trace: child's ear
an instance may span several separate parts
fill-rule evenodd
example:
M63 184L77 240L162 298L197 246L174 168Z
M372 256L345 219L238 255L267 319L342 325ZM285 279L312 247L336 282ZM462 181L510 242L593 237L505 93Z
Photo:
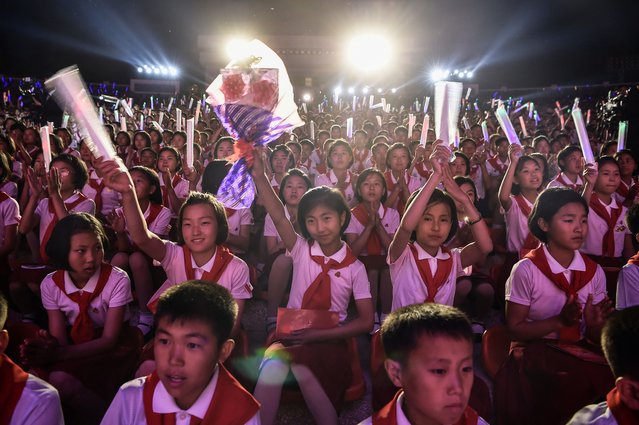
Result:
M9 334L7 330L1 330L0 333L0 355L3 354L7 347L9 342Z
M629 408L635 411L639 411L639 381L636 381L630 378L622 377L618 377L616 383L616 387L620 394L622 402Z
M537 223L539 227L542 231L546 232L550 231L549 226L545 219L541 218L539 218L537 222Z
M635 238L636 242L639 242L639 233L637 233L636 235L635 233Z
M386 370L388 376L391 381L395 386L400 388L403 387L402 378L402 369L401 364L397 361L389 359L384 360L384 366Z
M235 345L235 341L232 339L227 339L222 345L220 349L218 358L218 362L223 363L226 361L226 360L231 354Z

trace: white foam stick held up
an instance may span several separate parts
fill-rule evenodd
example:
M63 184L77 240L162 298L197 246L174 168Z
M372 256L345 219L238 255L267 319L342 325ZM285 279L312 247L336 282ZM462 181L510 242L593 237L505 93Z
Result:
M430 102L430 98L428 95L424 100L424 105L423 112L426 113L428 112L429 102Z
M50 134L54 134L54 123L50 121L48 121L47 124L49 131Z
M45 170L47 173L49 172L50 164L52 157L51 149L50 144L49 130L48 126L42 126L39 131L41 140L42 150Z
M353 133L353 118L351 117L349 117L346 122L346 126L347 130L346 129L347 135L348 140L352 139Z
M374 95L370 95L369 98L369 109L372 109L374 104Z
M180 108L176 108L176 125L175 127L176 131L181 131L182 129L182 112Z
M463 88L463 84L458 82L450 82L442 81L435 83L435 127L436 137L444 142L448 148L454 140L458 122Z
M590 123L591 114L591 110L589 108L587 112L586 124L589 125Z
M123 114L120 118L120 131L122 131L126 132L127 130L127 125L126 118Z
M485 119L481 124L482 132L483 137L485 142L488 142L489 140L489 135L488 131L487 122Z
M458 150L460 145L460 138L459 129L456 129L455 133L454 142L454 146L456 150Z
M189 118L191 119L186 120L187 145L186 146L186 162L188 167L192 169L194 161L194 118Z
M188 107L189 111L191 110L193 103L194 99L191 97L189 101L189 105Z
M141 114L140 116L139 127L139 131L144 131L144 125L145 125L144 121L145 119L144 114Z
M413 114L409 114L408 123L408 140L412 140L412 136L413 128L415 124L416 120L416 116Z
M174 97L171 97L169 104L167 108L167 112L171 112L170 111L175 99Z
M381 99L382 109L385 113L386 111L386 99L384 98Z
M467 102L468 101L471 93L472 89L473 88L469 87L468 86L466 94L465 98Z
M532 119L533 117L534 108L534 104L533 102L529 102L528 105L528 113L529 119Z
M67 128L69 119L69 114L68 114L65 112L64 112L62 117L62 121L61 126L63 128Z
M420 146L425 147L427 141L429 126L429 114L425 114L422 126L420 141Z
M379 127L381 128L382 126L382 117L378 115L376 115L376 118L378 126Z
M625 149L626 142L628 129L628 122L626 121L621 121L619 124L618 136L617 145L617 151L621 151L621 150Z
M315 140L315 123L314 121L310 121L310 128L309 130L311 142Z
M164 113L162 110L159 114L158 124L163 125Z
M357 100L357 96L353 96L352 101L352 111L355 112L356 110Z
M526 127L525 121L523 117L524 116L519 116L519 120L520 124L524 137L528 137L528 133Z
M119 122L119 112L117 108L114 111L114 120L117 122Z
M581 110L577 107L572 109L572 115L575 126L584 157L586 164L595 164L595 160L589 140L586 128Z
M304 111L305 114L309 113L308 112L307 108L307 104L304 102L303 104L302 102L302 107Z
M463 116L462 118L462 122L466 130L470 130L470 127L468 119L466 116Z
M49 79L45 81L45 85L56 101L61 107L71 112L80 129L81 134L87 135L90 139L98 157L103 157L106 159L115 159L116 155L113 145L103 126L100 122L97 113L96 108L90 97L77 67L74 66L61 70Z
M103 108L101 105L99 108L99 117L100 123L104 124L104 113Z
M495 112L496 117L500 125L509 141L510 144L515 144L522 145L513 126L508 115L508 113L502 103Z
M133 112L129 104L125 101L121 101L121 105L122 105L126 113L129 117L133 118Z
M194 115L195 121L194 119L196 127L198 123L200 118L201 110L201 104L199 101L196 106L195 117Z

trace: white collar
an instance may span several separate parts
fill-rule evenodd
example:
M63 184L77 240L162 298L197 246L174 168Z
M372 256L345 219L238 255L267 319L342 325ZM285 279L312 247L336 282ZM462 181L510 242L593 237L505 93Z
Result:
M573 182L562 172L561 171L560 175L563 181L567 182L569 184L579 186L583 186L583 180L582 180L580 175L577 175L577 179L575 183L571 183Z
M63 203L67 204L77 201L80 196L80 192L78 191L74 191L74 193L70 196L67 199L63 200Z
M397 425L410 425L410 422L403 411L402 405L403 403L404 396L404 392L402 391L398 398L396 402L396 417Z
M201 266L198 266L194 260L192 253L191 256L191 263L193 270L194 270L198 269L203 271L204 272L208 272L212 269L217 253L218 248L217 249L217 246L214 254L206 263Z
M214 395L219 375L219 366L217 368L208 384L192 406L184 412L188 414L203 419L206 413ZM168 392L160 380L153 394L152 409L155 413L168 414L184 411L176 404L174 399Z
M78 292L81 290L85 292L93 293L96 289L101 270L101 265L96 271L89 279L86 284L83 288L79 288L75 286L68 271L64 271L64 276L65 292L68 294Z
M310 252L312 256L321 256L325 258L325 263L327 262L326 259L330 259L334 260L338 262L342 262L346 256L346 244L342 242L342 246L337 252L332 255L328 257L324 254L318 242L314 241L310 248Z
M451 256L448 254L443 252L440 246L437 253L434 257L427 252L415 241L413 244L417 251L417 258L420 260L426 259L429 260L435 259L440 260L446 260Z
M331 169L330 168L328 175L331 182L334 185L338 183L338 179L333 170ZM351 173L348 171L347 171L345 183L350 183L351 179Z
M391 181L395 184L398 182L398 178L397 180L394 175L392 170L390 170ZM404 173L404 178L407 183L410 181L410 177L408 174L408 170L405 170Z
M575 249L573 259L568 267L569 268L565 268L557 262L547 249L546 245L543 245L543 248L547 261L552 273L555 274L563 273L567 271L586 271L585 263L580 252Z
M603 200L600 198L598 199L601 204L602 205L609 211L612 209L616 209L618 208L618 204L617 203L614 196L612 196L611 199L611 203L609 204L605 204Z
M378 211L378 215L380 218L380 219L384 217L387 210L385 209L384 204L380 202L380 205Z

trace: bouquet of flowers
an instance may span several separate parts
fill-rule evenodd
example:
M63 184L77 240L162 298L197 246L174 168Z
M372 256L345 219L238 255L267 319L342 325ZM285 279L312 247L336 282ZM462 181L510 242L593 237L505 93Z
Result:
M255 189L250 173L252 164L254 147L264 145L279 138L282 134L304 124L298 114L293 95L293 89L282 60L269 48L259 40L253 40L248 44L246 57L230 62L207 89L208 101L224 127L236 141L234 159L234 164L218 190L217 197L227 208L249 208L255 196Z

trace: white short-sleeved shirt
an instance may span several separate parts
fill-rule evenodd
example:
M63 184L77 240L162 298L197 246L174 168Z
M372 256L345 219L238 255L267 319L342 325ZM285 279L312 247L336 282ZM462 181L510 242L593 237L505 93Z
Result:
M250 208L242 208L237 210L229 217L227 217L230 235L236 235L236 236L240 234L241 226L246 225L253 225L253 216ZM232 247L232 252L241 254L245 252L245 251L237 249L234 247Z
M528 218L522 211L514 196L510 194L511 205L509 209L505 211L505 220L507 236L507 248L508 252L513 252L518 253L523 247L525 241L530 231L528 225ZM525 202L532 210L533 204L531 203L524 197Z
M287 307L295 309L301 309L304 294L311 284L322 271L321 266L312 260L311 256L323 256L325 263L332 259L338 262L343 261L347 253L347 245L343 242L341 249L329 257L325 256L317 242L312 242L309 251L309 242L305 239L298 235L295 245L291 251L285 254L293 259L293 281ZM330 311L338 312L340 321L346 320L348 306L351 296L356 300L371 298L370 287L365 267L361 261L357 260L349 266L343 268L329 271L331 283L331 306Z
M489 158L491 159L487 161L486 162L486 168L489 175L489 176L494 177L500 177L504 175L507 166L508 166L510 162L508 159L506 162L502 162L500 158L498 157ZM498 165L502 167L503 167L504 171L501 171L496 167L492 165L491 160L494 158L495 158Z
M64 272L65 293L59 289L53 280L53 272L44 278L40 287L43 306L47 310L59 310L64 314L68 324L72 326L79 314L79 305L65 294L84 291L92 292L96 289L101 268L94 273L83 289L78 289L72 281L68 271ZM127 273L117 267L113 267L111 274L102 292L90 302L89 315L96 327L103 327L106 321L109 308L125 306L133 300L131 292L130 280ZM128 320L129 314L127 309L124 320Z
M506 283L506 300L511 302L529 307L527 321L538 321L559 315L566 302L566 294L560 289L538 269L530 259L525 258L513 266L511 274ZM581 305L585 305L589 294L593 294L593 303L599 303L606 295L606 279L602 268L597 264L597 270L592 280L577 292L578 301ZM567 269L563 267L554 259L544 245L543 249L552 273L562 273L570 283L573 271L585 271L586 267L583 259L579 251L575 251L574 258ZM551 333L545 337L552 338L558 338L558 333ZM586 325L582 319L582 336Z
M382 225L388 234L392 237L399 226L400 222L400 217L398 211L392 208L387 208L380 204L378 211L379 218ZM349 234L361 235L364 231L365 227L356 217L355 215L351 215L351 219L344 233ZM360 254L361 255L365 256L368 255L366 245ZM387 254L382 246L382 256Z
M475 167L471 167L471 171L470 176L474 183L475 184L477 197L479 199L484 199L486 195L483 178L483 172L480 166Z
M567 176L562 172L548 183L547 188L551 188L555 187L564 188L575 190L574 188L566 185L561 181L562 179L566 182L570 182ZM585 186L581 176L577 176L577 179L575 185L581 187Z
M18 193L18 187L16 183L12 181L8 180L1 184L0 187L0 191L4 192L11 197L15 199L17 199Z
M146 377L142 377L130 381L121 386L102 420L101 425L147 425L144 408L143 393ZM190 425L191 415L200 418L204 418L215 393L220 370L217 370L206 387L191 407L185 410L181 409L176 403L174 399L168 392L160 380L153 393L152 408L154 412L162 414L175 413L176 425ZM260 425L259 412L244 425Z
M14 198L8 198L1 202L0 203L0 246L3 246L4 242L4 237L5 227L18 224L21 218L19 210L19 206L17 202Z
M12 174L19 179L23 179L23 165L21 161L15 160L14 160L12 164Z
M171 219L171 212L167 207L162 206L160 211L156 217L154 221L148 224L148 230L153 233L159 236L165 236L169 234L171 227L170 223ZM149 217L150 212L152 203L150 203L144 212L143 216L145 220ZM115 211L118 215L124 217L126 224L126 217L124 214L123 208L119 208Z
M332 188L336 188L338 181L338 179L332 169L325 174L321 174L316 176L315 181L315 187L323 185ZM353 176L350 170L347 174L346 180L345 182L347 185L343 193L349 207L353 207L357 202L354 191L353 186Z
M417 264L408 243L403 252L395 262L390 262L390 253L387 257L393 286L392 311L411 304L422 303L427 299L428 293L426 285L423 281ZM441 285L435 296L434 303L453 306L457 277L465 275L461 261L461 249L456 248L449 251L453 261L450 273L447 280ZM434 257L427 253L418 243L414 243L419 260L428 259L431 272L434 276L437 270L437 260L445 260L449 258L449 254L445 253L440 249Z
M217 283L226 288L236 300L251 298L253 289L250 283L249 271L248 267L244 261L234 255L233 258L222 273ZM151 298L150 303L154 302L163 293L172 286L178 285L188 280L184 264L184 252L183 247L172 242L168 241L164 241L166 249L166 254L160 265L164 268L167 275L167 280ZM200 279L204 273L212 269L217 253L217 249L216 252L206 264L198 267L191 256L191 262L194 272L195 278Z
M408 171L405 171L404 178L407 183L408 189L411 193L413 193L420 188L425 180L422 180L422 178L417 178L409 174ZM400 179L395 178L394 174L392 172L388 172L388 175L390 175L390 179L393 185L396 185ZM389 192L390 195L390 189ZM386 172L385 175L386 177Z
M618 423L612 412L605 401L597 404L588 405L577 412L566 425L617 425Z
M29 374L24 388L10 420L8 425L64 425L63 414L58 391L48 383L30 374Z
M608 226L605 220L598 215L590 208L588 216L588 232L582 247L582 251L587 254L601 256L603 252L603 246L602 242L607 231ZM623 252L625 235L631 234L624 221L627 211L627 207L622 207L622 211L615 225L614 238L615 244L614 257L621 257ZM613 197L610 205L605 205L600 199L599 201L606 209L610 215L611 208L618 208L619 206Z
M121 206L122 197L120 193L113 190L105 186L101 192L102 204L100 213L105 216L112 213L116 209ZM84 187L82 191L87 198L95 200L97 196L97 190L87 183ZM99 185L102 181L102 178L95 178Z
M617 283L616 308L619 310L634 306L639 305L639 266L632 264L626 264L621 270L619 274Z
M40 200L36 208L35 213L40 219L39 230L40 231L39 236L41 242L49 225L53 219L55 212L49 212L49 198L45 198ZM86 199L67 212L85 212L95 216L95 205L94 201L90 199ZM69 204L75 202L78 198L81 195L77 192L64 201L65 204Z
M189 193L189 181L185 179L179 179L177 183L173 187L175 193L178 199L184 199L188 197ZM166 189L165 188L164 180L160 172L160 178L159 178L161 190L163 194ZM177 217L177 214L172 212L172 217L175 218Z
M351 170L357 173L361 173L365 169L372 167L372 152L370 149L366 149L366 154L361 161L358 160L358 156L359 152L353 151L354 162Z
M263 233L265 237L276 237L276 244L280 244L282 241L271 217L269 213L265 216L264 229ZM289 212L287 208L284 208L284 213L286 218L290 221L291 217Z

